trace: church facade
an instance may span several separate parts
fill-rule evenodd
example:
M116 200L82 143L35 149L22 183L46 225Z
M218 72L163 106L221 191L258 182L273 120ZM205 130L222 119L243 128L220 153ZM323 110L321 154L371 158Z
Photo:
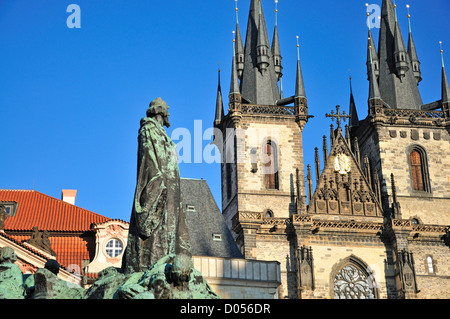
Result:
M261 1L251 0L245 42L242 37L238 18L234 40L228 109L225 113L220 81L218 87L214 125L216 132L213 142L222 153L222 214L246 260L277 260L281 266L281 284L278 294L280 298L374 298L379 299L450 298L450 147L450 91L443 59L442 64L442 97L428 104L423 103L418 87L421 80L420 64L411 31L406 45L401 32L392 0L383 0L379 44L377 50L369 28L367 52L367 69L369 83L368 116L359 120L352 94L348 115L338 107L325 116L335 121L320 150L316 147L314 165L305 165L303 155L303 129L310 119L308 104L298 52L295 94L285 98L282 88L283 67L277 25L270 44ZM344 126L343 119L350 123Z

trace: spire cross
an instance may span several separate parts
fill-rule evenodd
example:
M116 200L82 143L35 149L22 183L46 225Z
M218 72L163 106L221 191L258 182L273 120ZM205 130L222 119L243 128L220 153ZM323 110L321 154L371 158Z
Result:
M341 129L341 118L345 122L348 117L348 119L352 118L348 115L347 116L344 110L342 114L340 112L340 107L338 104L336 107L336 115L333 110L332 112L331 110L331 114L328 114L327 112L326 117L328 118L332 118L332 121L336 120L338 127L336 128Z

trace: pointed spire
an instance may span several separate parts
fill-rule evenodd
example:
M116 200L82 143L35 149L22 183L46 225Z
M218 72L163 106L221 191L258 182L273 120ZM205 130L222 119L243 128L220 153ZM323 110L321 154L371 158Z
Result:
M352 90L352 79L350 75L349 79L350 83L350 98L349 115L350 117L349 122L349 126L350 128L359 126L359 120L358 116L355 102Z
M368 37L367 58L367 67L368 81L369 79L369 75L371 67L371 64L375 65L374 66L374 71L376 76L378 77L379 75L379 60L375 44L372 33L370 28L369 26Z
M297 35L297 64L296 83L295 98L301 97L306 98L306 96L303 79L300 61L299 46L299 37Z
M269 51L270 47L266 36L262 31L265 24L264 19L262 13L262 5L260 0L259 2L259 15L258 30L261 32L258 32L257 51L257 63L259 71L261 72L263 76L268 69L269 64Z
M278 77L278 80L281 80L282 76L283 76L282 71L282 62L281 64L282 59L279 40L278 31L278 9L277 5L279 0L275 0L275 7L276 5L275 14L275 24L273 37L272 46L272 52L274 63L275 71Z
M394 4L395 18L395 24L394 41L395 47L394 52L395 60L395 64L397 71L397 75L400 77L404 77L409 69L408 62L406 54L407 52L403 38L400 28L397 16L396 4Z
M448 114L449 110L448 109L450 105L450 89L448 80L445 68L444 60L444 56L442 46L442 42L440 42L441 48L440 53L441 51L442 69L442 99L443 109L446 103L446 110ZM447 115L450 116L450 114Z
M224 111L222 93L221 89L220 76L220 67L218 70L218 85L216 103L216 109L214 125L219 125L222 121L224 117Z
M241 78L242 76L243 71L244 67L244 55L245 57L243 43L239 25L238 10L238 0L235 0L236 4L235 8L236 16L236 45L235 50L237 69L238 73L238 77Z
M236 55L233 55L232 66L231 82L230 87L230 94L240 94L239 83L237 67L236 62ZM235 52L235 41L236 41L233 37L233 52Z
M387 107L398 109L410 109L421 110L423 103L413 72L412 64L405 46L396 14L396 11L392 0L383 0L382 5L380 29L378 53L379 61L379 88L382 99Z
M379 75L379 61L377 52L376 48L371 29L371 24L369 20L370 16L369 12L366 13L368 19L367 23L368 27L368 35L367 56L367 63L366 61L367 68L368 80L370 80L370 74L369 76L372 62L374 65L374 71L376 76L378 77ZM366 3L366 7L370 6L368 5L370 4Z
M408 13L407 17L408 17L409 32L408 43L408 53L410 57L412 65L414 77L416 78L418 86L422 79L420 65L420 60L419 62L417 51L414 42L412 34L411 21L411 16L409 11L410 7L409 3L406 7L407 7Z
M371 53L370 54L370 65L369 76L370 80L369 91L369 103L372 103L371 107L373 104L374 106L373 101L376 100L381 100L381 96L379 88L378 81L375 75L373 61Z
M280 91L278 85L278 77L276 73L273 61L272 52L269 41L262 5L260 0L251 0L244 50L245 54L244 61L244 68L241 80L241 93L243 98L249 103L263 105L275 105L280 98ZM261 72L263 69L267 70Z

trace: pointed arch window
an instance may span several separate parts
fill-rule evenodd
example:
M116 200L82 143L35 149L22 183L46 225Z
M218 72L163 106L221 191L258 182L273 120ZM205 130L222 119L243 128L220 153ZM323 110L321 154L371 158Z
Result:
M335 273L333 280L333 289L334 299L377 299L376 285L373 274L367 272L368 268L363 266L358 262L354 262L352 257Z
M269 140L264 146L264 171L265 189L279 189L278 166L278 157L276 144Z
M430 183L429 179L428 170L427 159L425 151L421 147L416 146L409 152L409 157L411 172L413 190L417 191L421 191L430 192Z

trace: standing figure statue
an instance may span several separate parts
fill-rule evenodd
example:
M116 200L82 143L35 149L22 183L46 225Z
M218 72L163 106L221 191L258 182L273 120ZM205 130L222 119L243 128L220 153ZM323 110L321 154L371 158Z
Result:
M164 128L170 126L169 120L168 105L160 98L156 98L150 105L147 111L147 117L142 119L138 139L138 154L137 181L130 223L127 247L123 259L122 268L125 273L146 271L158 260L170 254L191 256L189 238L182 202L180 186L180 177L176 149L176 145L168 136Z

